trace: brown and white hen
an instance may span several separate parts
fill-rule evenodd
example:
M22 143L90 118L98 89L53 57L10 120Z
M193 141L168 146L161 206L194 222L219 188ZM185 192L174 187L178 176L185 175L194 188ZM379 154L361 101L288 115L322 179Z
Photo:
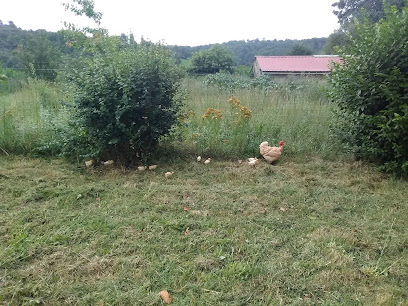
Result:
M281 157L283 149L284 143L284 141L280 141L279 143L279 147L272 147L268 146L268 142L262 142L260 145L260 153L265 159L267 161L270 163L271 163L277 160Z

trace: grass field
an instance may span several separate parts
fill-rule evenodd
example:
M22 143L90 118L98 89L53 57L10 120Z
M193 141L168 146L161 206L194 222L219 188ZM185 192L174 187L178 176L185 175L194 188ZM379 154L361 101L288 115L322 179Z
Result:
M160 305L159 291L168 290L174 299L173 305L344 304L391 305L407 303L408 257L407 251L408 183L390 178L359 163L338 160L330 161L317 158L293 159L284 156L275 167L262 162L255 170L235 161L214 160L208 165L196 162L193 157L168 163L163 160L155 171L140 172L101 168L87 169L57 160L43 160L18 157L0 157L0 301L5 304L17 305L37 303L46 305L69 304L112 305ZM171 179L165 179L164 172L175 171Z
M159 167L154 171L125 170L119 167L100 167L90 168L51 157L39 159L32 156L34 148L46 144L57 132L65 129L69 113L61 107L62 93L58 87L32 81L19 90L0 95L0 263L0 304L11 305L41 304L46 305L159 305L163 303L158 295L161 290L170 291L174 305L276 305L281 304L406 305L408 281L408 182L377 172L373 166L354 161L346 154L329 130L333 121L332 106L326 99L324 82L309 80L299 89L282 89L270 92L241 88L233 93L253 114L242 126L234 124L234 113L228 103L231 93L204 85L201 79L188 79L182 84L187 99L183 112L189 115L151 158ZM259 143L265 140L276 144L281 139L285 140L284 154L275 166L261 162L255 169L236 160L257 156ZM219 109L224 116L218 121L203 120L202 116L209 107ZM209 166L195 161L198 154L213 158ZM174 175L167 180L163 174L174 170Z

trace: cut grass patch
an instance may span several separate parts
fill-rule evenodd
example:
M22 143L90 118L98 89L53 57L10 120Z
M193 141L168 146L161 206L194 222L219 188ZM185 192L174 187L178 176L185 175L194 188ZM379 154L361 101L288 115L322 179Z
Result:
M68 164L60 160L44 160L15 157L0 157L0 301L16 305L36 302L50 305L63 304L160 304L159 291L168 289L176 305L197 304L201 305L292 304L396 304L407 302L408 256L407 251L408 183L392 179L365 166L345 161L327 161L316 158L302 161L283 158L275 167L262 162L255 170L235 161L218 161L214 158L208 166L191 160L160 164L155 171L124 171L116 169L86 169ZM176 172L169 180L163 176L168 170Z

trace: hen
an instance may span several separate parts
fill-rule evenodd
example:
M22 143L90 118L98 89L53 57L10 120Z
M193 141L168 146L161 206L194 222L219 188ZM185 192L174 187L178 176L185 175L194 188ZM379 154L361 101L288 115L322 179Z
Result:
M282 151L283 151L284 141L280 141L279 143L279 147L272 147L268 146L268 142L262 142L260 145L260 153L265 159L267 161L270 163L271 163L277 160L281 157Z

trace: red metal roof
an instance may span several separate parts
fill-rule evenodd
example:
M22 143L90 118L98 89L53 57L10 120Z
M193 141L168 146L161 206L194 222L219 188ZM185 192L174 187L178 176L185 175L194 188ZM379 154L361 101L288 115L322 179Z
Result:
M330 66L333 61L341 64L341 60L339 56L319 56L313 55L311 56L255 56L255 60L258 62L260 69L264 72L318 72L325 73L330 71Z

